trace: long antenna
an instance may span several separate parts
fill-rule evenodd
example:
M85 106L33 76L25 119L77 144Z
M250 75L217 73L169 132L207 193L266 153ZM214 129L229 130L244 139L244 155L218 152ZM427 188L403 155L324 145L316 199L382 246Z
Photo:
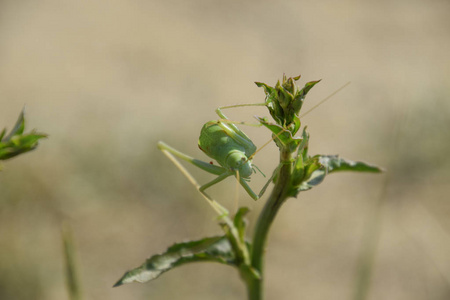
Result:
M348 82L342 86L335 91L331 94L322 100L317 104L303 114L299 116L300 119L328 100L336 94L342 90L350 84L352 82ZM249 160L253 159L253 158L256 154L257 153L265 147L272 141L279 137L286 130L282 130L263 145L256 150L248 159ZM233 123L235 123L253 126L261 126L261 124L255 125L251 124L247 124L244 122L235 122L227 120L219 120L222 121ZM257 106L262 104L256 104L253 106ZM237 106L229 106L232 107L241 106L239 105L235 105ZM246 105L241 105L244 106L248 106ZM227 108L229 107L225 107L223 108Z
M287 130L282 129L279 133L275 135L268 141L254 152L248 159L249 160L253 159L253 158L256 154L257 153L265 147L271 142L277 138L283 133Z
M319 106L328 100L333 96L339 92L351 83L352 82L348 82L334 92L325 98L317 104L307 111L298 117L301 118L305 116Z

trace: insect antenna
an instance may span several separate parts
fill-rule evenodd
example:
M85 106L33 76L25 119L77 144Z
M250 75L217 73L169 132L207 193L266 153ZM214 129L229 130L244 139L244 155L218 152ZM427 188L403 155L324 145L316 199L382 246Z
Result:
M256 154L257 153L265 147L271 142L277 138L283 133L287 130L283 130L281 131L277 134L272 137L272 138L259 148L249 157L248 158L247 160L252 160L253 158Z
M342 86L325 98L315 105L310 109L298 117L301 118L305 116L322 104L331 98L350 84L352 82L348 82ZM277 138L283 133L286 131L284 129L277 134L272 137L272 138L259 148L249 157L248 157L247 161L252 160L257 153L265 147L271 142ZM253 124L249 124L242 122L235 122L227 120L220 120L220 121L233 123L242 124L253 126L261 126L262 124L255 125ZM252 165L265 177L266 177L256 165Z
M267 177L266 176L256 165L252 164L252 168L255 173L256 173L255 168L261 173L263 177Z
M227 119L220 119L216 121L219 122L232 124L243 125L255 127L259 127L263 125L259 123L256 123L258 124L243 122L245 121L235 121Z
M331 94L322 100L317 104L307 111L299 116L299 118L301 118L305 116L315 109L316 108L328 100L336 94L342 90L350 84L352 82L348 82L342 86L335 91Z
M255 106L264 106L266 105L265 101L264 103L258 103L242 104L238 104L225 106L218 108L220 109L224 109L240 107Z

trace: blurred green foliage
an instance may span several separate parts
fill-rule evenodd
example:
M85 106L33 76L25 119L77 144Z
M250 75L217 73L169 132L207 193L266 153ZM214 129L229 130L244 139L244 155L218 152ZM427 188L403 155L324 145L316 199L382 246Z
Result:
M39 140L48 136L45 134L39 133L34 130L28 133L24 133L25 127L25 112L26 111L22 110L15 125L8 135L6 135L6 127L0 134L0 160L6 160L16 156L27 152L35 149L38 145L38 140Z

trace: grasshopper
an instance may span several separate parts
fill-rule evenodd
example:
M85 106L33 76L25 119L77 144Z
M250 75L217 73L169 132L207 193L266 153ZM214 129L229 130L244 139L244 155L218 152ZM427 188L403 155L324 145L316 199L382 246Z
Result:
M264 186L261 191L257 194L251 189L247 182L250 181L250 176L255 172L252 160L257 150L257 148L247 135L223 114L222 109L227 108L246 106L262 106L266 103L256 104L244 104L220 107L215 110L221 119L207 122L203 127L201 131L198 143L199 148L208 156L218 162L219 166L193 158L173 148L161 141L158 143L158 147L165 155L173 155L190 163L209 173L218 175L215 179L199 187L199 191L204 194L204 190L220 182L230 176L235 176L238 181L246 191L254 200L258 200L264 193L273 178L273 175Z
M250 179L250 177L255 171L252 164L252 160L255 154L272 141L279 137L277 135L273 136L271 140L258 149L256 147L247 135L234 124L243 122L232 122L223 114L222 109L249 106L266 106L268 103L256 103L254 104L240 104L216 108L216 112L221 119L207 122L203 127L201 131L198 143L199 147L206 155L215 160L216 160L220 167L191 157L173 148L161 141L158 144L158 148L172 160L200 191L205 196L204 190L220 182L226 178L234 175L238 181L250 196L250 197L257 201L264 193L268 186L275 176L281 164L275 169L271 177L263 187L261 191L257 194L251 189L247 183ZM201 186L199 186L188 172L178 164L174 156L184 160L192 164L209 173L218 175L215 179ZM351 83L348 82L330 95L321 101L305 113L299 117L303 117L322 104Z

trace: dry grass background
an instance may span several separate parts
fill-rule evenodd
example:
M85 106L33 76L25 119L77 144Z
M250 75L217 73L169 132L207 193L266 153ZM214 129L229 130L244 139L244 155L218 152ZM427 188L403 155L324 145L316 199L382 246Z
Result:
M25 1L0 1L0 126L11 127L25 104L28 112L28 125L50 135L36 151L7 162L0 176L0 299L66 299L60 235L61 222L68 221L74 229L85 299L245 299L245 290L234 269L216 265L196 264L177 269L148 284L110 288L123 272L142 263L145 258L176 242L221 233L211 210L177 170L155 147L159 139L197 157L206 159L196 146L202 123L215 118L214 109L220 105L261 102L265 95L252 82L262 81L272 85L284 73L289 76L303 74L302 82L323 78L307 97L306 110L349 80L353 84L304 119L311 132L311 153L338 154L347 158L365 160L385 167L389 175L340 174L328 177L321 186L287 202L273 226L267 252L267 299L352 299L357 279L358 259L367 239L367 229L381 202L380 228L368 237L378 241L369 299L450 299L449 143L450 109L450 3L446 1L244 1L57 1L53 0ZM277 162L276 150L273 145L256 157L255 163L268 174ZM231 208L235 184L232 179L213 189L212 194ZM253 115L269 115L262 108L229 111L230 118L251 121ZM263 128L245 129L259 146L271 136ZM242 193L240 204L253 208L249 219L254 220L264 200L255 203ZM210 177L196 170L192 170L202 183ZM253 186L261 186L263 180L255 177Z

